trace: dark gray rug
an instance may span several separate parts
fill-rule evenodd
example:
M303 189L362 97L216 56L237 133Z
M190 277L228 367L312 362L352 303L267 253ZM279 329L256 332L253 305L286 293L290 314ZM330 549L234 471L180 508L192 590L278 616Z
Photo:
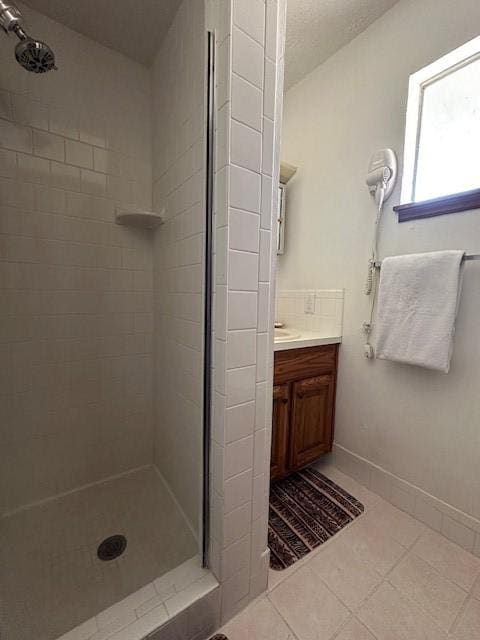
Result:
M326 541L361 514L364 510L364 505L331 480L313 468L306 468L272 484L270 494L268 539L270 551L270 565L272 569L279 570L287 568Z

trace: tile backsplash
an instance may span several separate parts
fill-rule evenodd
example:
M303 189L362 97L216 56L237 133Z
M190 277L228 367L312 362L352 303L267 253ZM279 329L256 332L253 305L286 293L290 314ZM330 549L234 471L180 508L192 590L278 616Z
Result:
M321 289L313 290L308 290L285 290L277 291L276 300L276 321L284 323L287 328L291 328L318 333L323 335L342 336L344 291L342 289L334 290Z

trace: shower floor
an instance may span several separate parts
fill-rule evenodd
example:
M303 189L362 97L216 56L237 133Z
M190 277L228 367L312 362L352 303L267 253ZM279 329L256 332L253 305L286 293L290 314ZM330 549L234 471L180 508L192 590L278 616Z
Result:
M184 518L153 467L147 467L0 519L0 636L5 640L53 640L196 554L197 543ZM123 534L127 539L127 548L118 559L105 562L98 559L96 552L100 541L113 534Z

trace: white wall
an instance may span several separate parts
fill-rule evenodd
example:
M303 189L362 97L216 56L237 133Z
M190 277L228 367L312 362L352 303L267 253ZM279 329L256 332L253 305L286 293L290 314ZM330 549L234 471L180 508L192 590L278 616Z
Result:
M466 513L480 518L480 476L478 469L480 449L480 404L478 394L480 379L479 315L480 311L479 265L467 264L451 372L445 375L413 367L380 361L368 362L363 357L362 322L368 318L368 299L362 294L375 210L364 182L370 156L377 148L393 147L402 158L408 79L410 74L478 34L480 19L480 4L475 0L402 0L372 26L290 90L285 97L282 158L300 168L289 188L286 251L278 261L278 285L280 289L307 288L345 288L344 339L340 352L335 442ZM476 211L399 225L391 207L399 201L400 185L385 208L381 229L379 251L381 256L449 248L460 248L480 252L480 212Z
M0 324L1 376L0 389L0 511L6 511L151 462L153 453L151 423L151 355L152 267L151 235L115 225L114 212L116 205L151 207L150 78L147 69L23 6L31 33L49 43L57 54L58 71L38 76L25 71L14 61L14 38L0 37Z
M153 202L155 210L165 209L166 223L155 232L154 245L155 370L154 377L155 426L155 464L173 492L194 530L198 533L200 525L203 447L202 442L203 338L204 237L205 201L204 196L205 172L204 115L205 83L205 10L203 0L184 0L156 56L152 70L154 127L153 146Z

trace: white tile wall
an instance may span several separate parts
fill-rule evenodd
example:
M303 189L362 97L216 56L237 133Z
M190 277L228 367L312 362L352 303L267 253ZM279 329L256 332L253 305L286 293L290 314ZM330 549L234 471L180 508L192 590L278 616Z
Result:
M229 332L226 355L226 366L228 370L242 367L247 367L256 363L256 344L257 336L256 331L254 329L250 330L232 331Z
M160 578L148 584L112 606L63 635L58 640L122 640L130 640L144 637L155 632L159 638L165 637L170 622L182 626L182 630L189 639L194 637L189 622L176 618L181 612L186 611L198 601L210 602L213 595L218 589L218 582L208 570L201 568L198 557L193 557ZM218 615L212 610L212 615L208 617L213 628L205 626L210 631L214 629L218 623Z
M231 81L232 85L231 96L231 114L234 119L244 123L260 132L262 129L262 112L263 96L262 91L236 74L232 74Z
M232 120L231 123L231 159L232 163L253 171L259 173L261 166L261 142L262 140L260 132L242 123Z
M253 0L249 3L239 2L234 3L233 12L234 10L233 20L234 24L263 46L265 39L265 4L264 0Z
M259 213L260 209L261 185L261 178L260 174L231 164L230 169L230 206L238 209L255 213Z
M276 321L283 322L286 327L319 333L323 335L336 336L342 336L344 291L340 290L279 290L276 295L276 306L275 317ZM305 313L305 301L306 297L313 298L314 304L313 313Z
M230 214L230 232L229 236L230 242L230 249L236 249L242 251L250 251L256 253L259 251L259 230L260 222L258 214L251 214L247 212L231 209Z
M225 443L234 442L237 440L247 436L253 434L254 430L255 403L252 401L246 403L234 406L227 409L225 415Z
M126 405L135 407L137 429L128 442L128 456L139 446L138 425L149 424L144 414L151 401L144 393L153 360L147 332L153 327L155 339L155 458L186 514L194 523L199 502L191 486L200 486L201 352L203 189L204 56L203 1L185 0L166 38L154 67L153 207L166 207L166 221L149 254L151 236L111 225L115 203L148 207L150 142L148 81L142 72L133 75L107 51L88 62L62 34L51 41L68 57L69 79L61 69L54 78L63 82L27 85L25 76L8 72L7 100L3 99L5 139L10 141L3 151L7 187L18 179L18 152L50 162L50 182L43 182L45 162L22 162L22 189L1 189L3 209L0 250L6 261L26 263L21 278L36 278L27 265L40 263L45 281L56 285L57 270L52 265L65 267L65 277L79 282L74 296L42 287L28 299L19 287L3 292L7 314L0 319L9 345L44 339L69 342L67 353L83 353L85 339L96 366L80 358L68 378L68 403L96 399L94 414L105 398L115 407L116 429L129 420ZM266 510L268 493L274 309L271 231L274 227L281 105L284 33L276 35L286 9L284 0L255 0L247 12L243 0L208 0L217 29L218 108L225 107L217 144L216 208L215 450L213 475L211 564L221 582L222 616L225 621L267 586ZM50 342L46 364L42 369L42 393L31 399L37 415L48 406L64 410L64 396L46 394L64 381L61 363L50 362ZM185 613L189 636L202 635L219 610L216 591L200 610ZM116 80L91 101L95 118L78 111L98 74ZM30 398L31 376L11 378L5 386ZM108 272L98 289L91 284L97 270ZM152 263L154 274L154 306L147 289ZM105 359L98 368L98 349L106 336ZM256 232L255 243L245 236L243 222ZM138 344L123 338L144 335L140 354ZM112 460L122 460L122 451L107 449ZM141 630L128 626L118 633L122 637ZM32 460L38 461L40 450L28 449ZM240 340L245 340L247 356L239 351ZM108 421L100 410L101 433ZM58 305L60 318L46 313ZM125 118L138 124L136 131L126 125ZM76 429L73 435L81 438L87 430ZM158 633L160 638L170 631L169 624ZM106 448L93 447L101 459ZM13 277L6 266L5 282ZM8 347L5 359L15 357ZM64 358L60 342L54 345ZM10 242L1 242L7 232Z
M228 313L227 326L229 330L233 330L243 328L245 329L256 328L257 320L257 305L258 295L257 291L250 292L238 291L230 291L228 294Z
M152 461L152 378L155 385L155 460L192 526L198 531L201 478L201 397L204 182L204 0L185 0L160 50L152 73L26 9L29 25L53 43L62 67L56 74L36 82L19 71L15 61L6 70L6 83L1 92L0 277L4 307L0 320L0 349L13 374L3 385L7 421L1 423L3 507L8 509L80 483L101 477ZM159 635L179 628L190 637L202 636L219 625L219 595L214 578L203 570L193 586L187 574L168 586L163 578L132 598L68 635L76 639L114 637L119 640L148 634L165 622ZM115 207L165 208L167 221L155 235L118 226L113 223ZM252 465L253 439L248 440L230 473L236 476ZM247 361L255 363L255 334L253 322ZM227 356L240 367L245 364L238 345ZM1 40L2 59L11 60L10 43ZM204 595L202 607L190 606L178 617L180 611ZM154 87L152 123L150 82ZM92 113L83 113L86 100Z
M0 341L6 377L0 397L2 417L0 429L0 513L151 462L152 460L151 409L152 340L150 319L152 310L152 255L150 234L120 227L113 222L116 205L151 207L150 142L150 81L147 69L24 7L30 28L53 44L60 64L58 72L41 78L21 71L11 53L12 41L1 38L0 121L1 170L0 199ZM83 115L87 104L92 111L90 119ZM117 175L122 184L110 182Z
M155 463L161 471L193 528L198 534L200 525L202 461L202 404L203 288L204 272L203 257L205 205L204 194L205 170L204 166L205 34L205 8L203 0L184 0L157 54L153 67L154 140L153 145L153 204L156 211L165 207L166 222L155 234L153 255L155 282L155 380Z
M248 34L237 27L234 20L234 24L232 32L233 43L232 52L232 71L247 80L257 87L263 89L264 63L264 50L263 45L257 42ZM255 31L257 27L252 27Z
M259 257L258 253L253 253L230 250L229 255L228 283L231 290L242 291L257 291L258 287L258 271Z
M255 399L255 391L256 371L255 366L245 366L247 367L227 370L226 381L226 386L227 408L250 401ZM229 336L227 336L227 345L229 341Z
M221 98L217 123L217 157L221 158L217 165L216 188L216 348L212 498L211 564L221 583L222 619L226 620L266 587L268 564L267 537L267 508L273 363L273 263L271 231L275 223L273 215L279 167L279 126L281 121L282 67L284 32L277 42L279 15L286 9L285 2L257 0L247 3L241 0L211 1L219 39L217 43L217 64L223 71L217 88Z
M215 630L219 628L220 593L220 589L217 587L185 608L156 632L149 635L149 640L168 640L182 638L188 638L192 640L202 640L211 636Z

